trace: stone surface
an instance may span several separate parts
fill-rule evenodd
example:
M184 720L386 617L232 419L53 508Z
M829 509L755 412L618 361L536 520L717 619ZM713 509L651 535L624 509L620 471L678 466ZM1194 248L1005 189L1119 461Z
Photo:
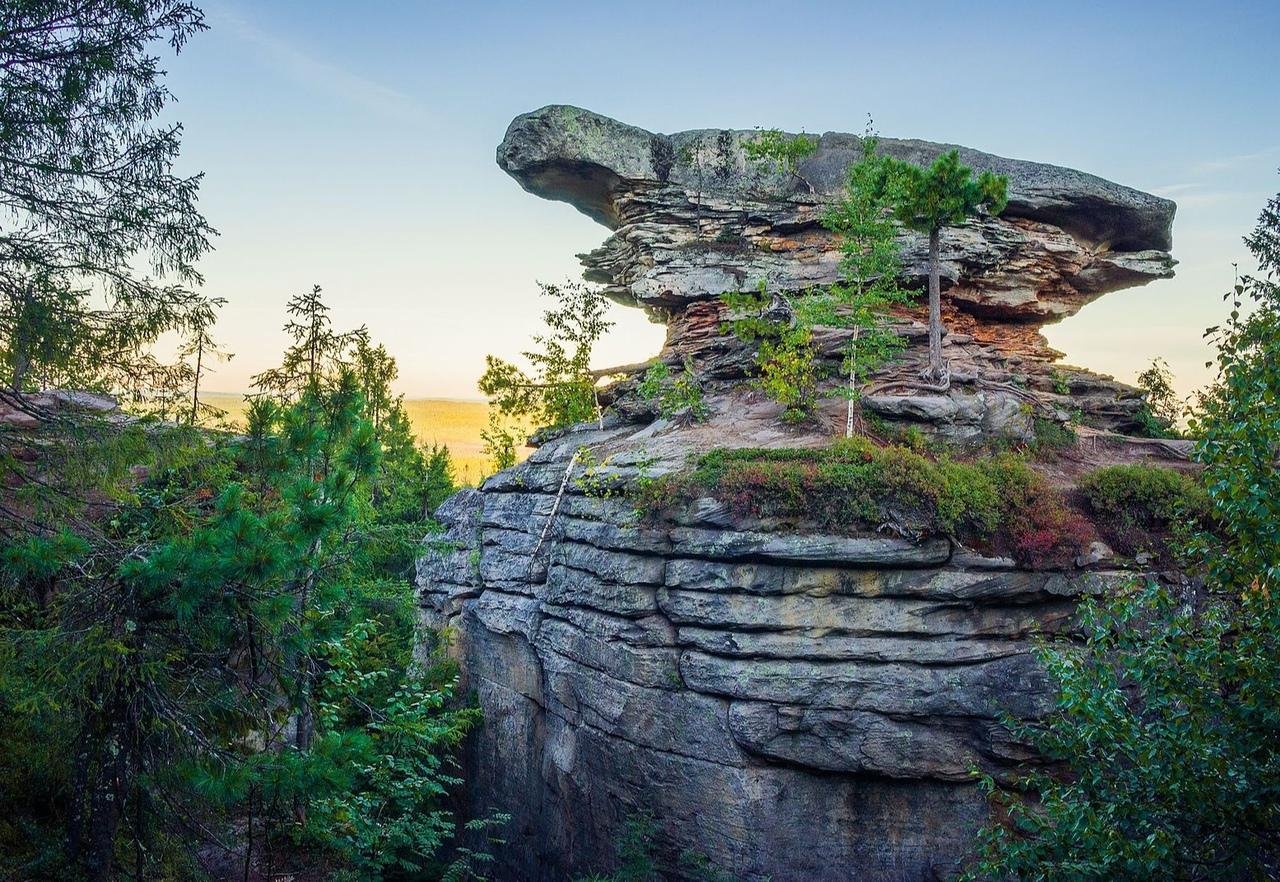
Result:
M700 130L667 135L652 133L580 108L553 105L515 118L497 152L498 164L533 194L568 202L613 230L603 246L582 256L586 276L619 302L642 306L669 327L662 358L675 366L691 356L702 375L733 382L752 372L752 352L720 334L722 292L752 290L763 280L773 290L796 292L836 282L840 242L821 226L822 213L844 184L844 169L859 157L859 137L830 132L820 137L817 150L793 176L747 158L742 144L757 136L754 131ZM1025 405L1032 404L1045 415L1066 419L1052 393L1064 374L1086 378L1096 392L1075 402L1090 423L1110 430L1134 430L1139 401L1132 390L1104 377L1051 367L1054 357L1037 328L1069 316L1100 295L1171 276L1172 202L1071 169L1007 158L960 147L964 163L1009 177L1009 205L999 218L984 216L942 233L941 270L949 334L947 355L958 384L951 393L928 398L894 386L918 377L924 333L920 310L901 310L896 327L910 341L907 357L888 366L875 378L886 394L869 396L867 406L889 419L920 423L940 435L965 441L992 432L1026 440L1032 430ZM903 160L926 164L954 145L883 137L880 149ZM921 235L902 233L906 281L922 289L927 275L927 244ZM819 341L834 364L845 338L835 331Z
M677 880L679 851L694 848L738 880L922 880L949 876L986 808L968 773L975 767L1005 778L1028 756L999 723L1004 713L1033 718L1047 708L1051 689L1030 651L1036 634L1069 629L1078 597L1107 590L1128 576L1090 555L1086 569L1034 571L958 548L944 537L914 541L879 535L813 535L738 523L706 499L661 524L637 517L625 495L585 496L578 465L536 560L531 557L577 443L592 445L597 460L623 483L678 466L697 439L696 429L604 431L585 426L540 450L533 459L449 500L438 513L448 531L427 546L418 571L423 625L455 634L466 689L486 712L464 759L470 810L513 815L497 854L498 880L558 881L612 868L617 838L629 815L649 811L660 823L660 865Z
M799 524L740 520L715 499L698 499L660 523L639 516L624 491L714 447L817 447L844 430L843 401L826 400L811 425L783 426L776 406L745 386L754 354L721 332L721 292L754 288L758 278L793 292L834 280L838 245L818 222L859 148L855 136L828 133L794 177L745 161L741 145L753 133L707 130L660 136L577 108L550 107L516 118L498 151L499 164L532 193L571 203L613 230L605 245L583 257L588 275L619 301L641 305L669 326L663 360L694 360L711 415L703 425L660 420L633 393L634 377L604 389L605 421L546 434L530 460L450 499L437 514L448 530L426 546L418 568L422 624L453 635L464 684L486 714L464 757L469 809L512 815L496 854L496 879L554 882L615 869L615 845L628 817L646 811L659 823L658 860L666 879L682 879L680 851L695 849L727 876L745 882L920 882L951 877L988 809L968 772L975 767L1003 778L1029 757L999 722L1006 713L1033 719L1051 702L1050 686L1030 651L1037 634L1068 631L1079 598L1108 591L1127 577L1104 548L1081 549L1078 568L1035 572L933 536L910 541L891 534L814 534ZM908 348L865 389L864 409L949 439L1028 438L1035 418L1064 420L1077 411L1100 429L1081 431L1092 457L1185 459L1173 442L1132 442L1109 432L1131 424L1142 402L1132 390L1087 371L1055 364L1037 329L1106 292L1168 276L1172 203L1075 171L961 150L964 162L1010 175L1010 207L1001 217L976 220L943 236L946 349L954 384L944 395L913 387L923 362L925 329L918 311L905 310L893 320ZM948 146L886 139L891 154L926 163ZM842 332L826 328L814 338L833 365L844 342ZM923 242L905 236L909 276L923 274ZM590 481L571 460L579 446L591 449Z

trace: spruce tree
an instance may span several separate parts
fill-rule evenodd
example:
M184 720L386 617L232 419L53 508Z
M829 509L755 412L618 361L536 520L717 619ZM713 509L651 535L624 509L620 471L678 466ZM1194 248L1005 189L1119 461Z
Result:
M201 10L181 0L96 0L84 4L61 0L17 0L0 6L0 304L9 373L0 394L14 403L13 393L54 383L114 392L130 390L132 375L149 367L139 356L166 331L185 333L208 324L209 302L192 287L201 281L195 263L209 248L213 231L196 206L200 175L182 176L173 171L181 143L181 125L158 121L170 98L155 49L166 44L176 53L204 26Z

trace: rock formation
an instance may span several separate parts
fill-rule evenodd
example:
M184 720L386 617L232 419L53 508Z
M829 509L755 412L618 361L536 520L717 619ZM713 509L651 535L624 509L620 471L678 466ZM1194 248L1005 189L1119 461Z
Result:
M614 231L603 247L583 257L588 275L619 301L640 305L669 324L663 357L679 364L689 355L707 382L710 422L684 426L657 420L618 383L606 424L577 427L545 443L528 461L450 499L438 513L449 532L432 540L419 566L423 624L454 633L465 684L485 711L485 722L467 753L465 774L471 811L510 813L498 878L559 881L612 867L615 842L628 816L648 812L659 824L659 861L670 879L683 879L679 854L692 849L738 880L924 880L950 877L987 809L970 776L973 767L1003 776L1027 756L998 723L1004 713L1034 718L1052 696L1028 649L1034 632L1067 627L1079 595L1103 590L1123 576L1104 552L1081 556L1074 568L1038 571L974 553L941 536L909 540L884 533L830 535L737 522L722 505L705 498L661 524L638 516L621 488L682 467L692 453L720 446L813 446L830 443L830 426L783 429L770 405L741 386L751 355L719 333L721 291L767 284L796 291L833 281L838 247L818 220L858 148L855 136L829 133L795 177L750 164L739 147L750 132L701 131L659 136L576 108L550 107L515 119L498 151L499 164L533 193L570 202ZM946 438L1025 433L1029 413L1079 411L1097 427L1100 448L1125 446L1105 430L1124 428L1139 402L1131 389L1080 370L1055 368L1037 329L1104 293L1169 275L1172 203L1077 172L962 150L965 162L1010 176L1010 208L944 235L952 391L923 396L892 385L917 370L922 347L914 345L876 380L880 391L866 403L891 419L912 420ZM885 139L885 150L924 163L946 146ZM911 275L924 275L922 242L905 240ZM917 316L904 311L898 328L915 342L924 333Z
M570 203L615 231L603 246L582 257L587 279L601 283L614 300L644 307L669 327L663 358L674 364L691 354L701 373L733 381L744 376L751 354L720 334L723 291L752 289L763 279L771 290L798 291L836 281L839 242L820 225L824 207L843 187L845 169L861 155L858 136L828 132L795 176L747 159L741 144L758 133L710 129L660 136L578 108L551 106L516 118L498 150L498 164L532 193ZM865 405L889 418L918 420L935 433L961 438L996 432L1025 437L1030 427L1017 414L1030 391L1045 407L1082 411L1087 422L1109 430L1132 430L1139 401L1131 389L1086 371L1050 366L1054 355L1038 332L1042 325L1071 315L1101 294L1172 276L1171 237L1174 203L1073 170L958 148L965 164L1009 177L1009 205L999 218L986 217L943 232L942 271L949 334L945 342L957 386L948 396L896 395L892 380L917 377L923 350L915 346L881 375L883 394L869 395ZM954 145L884 138L880 149L898 158L925 165ZM902 236L907 277L923 287L927 273L925 237L907 232ZM921 338L923 310L902 315L902 334ZM833 359L843 339L835 332L824 341Z

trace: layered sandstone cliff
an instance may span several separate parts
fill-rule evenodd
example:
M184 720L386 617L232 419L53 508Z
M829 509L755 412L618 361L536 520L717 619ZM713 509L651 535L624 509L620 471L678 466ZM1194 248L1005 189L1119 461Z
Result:
M817 447L831 442L832 425L782 428L775 408L743 385L751 354L720 333L719 294L757 284L798 291L834 280L837 246L818 220L858 147L854 136L829 134L795 177L747 163L740 146L752 133L715 130L658 136L575 108L551 107L517 118L498 152L499 164L533 193L570 202L614 230L605 245L583 258L589 278L669 324L663 357L680 364L689 355L703 380L712 415L704 425L678 425L657 419L620 383L603 426L581 426L547 442L527 462L449 500L438 514L449 530L419 561L423 624L452 631L466 686L485 710L485 722L466 755L467 797L474 811L512 814L497 861L502 879L561 880L612 867L616 840L628 816L649 813L659 824L659 858L670 879L683 878L678 855L695 849L732 878L744 880L919 880L949 877L987 810L969 775L974 768L1005 776L1026 755L999 724L1003 714L1034 718L1052 697L1029 650L1034 633L1067 627L1077 599L1127 576L1106 554L1084 554L1073 564L1036 570L967 549L945 536L906 538L876 530L817 533L801 524L746 523L713 499L698 499L664 518L640 517L626 489L683 467L691 454L715 447ZM1031 416L1077 412L1097 427L1090 443L1121 458L1179 454L1175 447L1135 447L1107 431L1125 428L1139 402L1131 389L1084 371L1056 367L1037 330L1108 291L1170 275L1171 203L1081 173L964 150L965 162L1010 176L1010 209L945 235L950 360L956 381L947 394L912 391L923 328L909 310L897 318L912 347L878 377L866 403L890 420L911 420L947 438L1025 434ZM887 151L925 162L945 146L887 139ZM921 242L905 242L911 275L923 275Z

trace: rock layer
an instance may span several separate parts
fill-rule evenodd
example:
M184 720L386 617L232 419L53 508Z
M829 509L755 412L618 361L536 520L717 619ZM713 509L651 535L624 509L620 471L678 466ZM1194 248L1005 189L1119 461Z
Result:
M988 811L969 770L1004 776L1028 756L999 723L1005 713L1034 719L1052 698L1031 651L1033 635L1069 627L1077 600L1126 578L1105 548L1080 556L1070 571L1031 571L957 547L947 538L902 539L886 534L821 535L764 523L736 522L724 504L700 499L660 523L636 516L624 489L684 465L690 455L714 447L819 447L844 428L843 401L829 400L812 425L783 428L776 407L744 387L753 353L721 332L720 293L756 286L798 291L834 280L838 245L818 222L860 146L853 135L828 134L794 177L745 161L741 144L750 132L701 131L659 136L577 108L551 107L517 118L498 151L499 163L530 192L570 202L614 231L605 245L583 258L588 274L618 300L643 306L669 326L662 359L696 368L711 416L700 426L659 421L626 380L601 395L610 406L603 422L561 431L524 463L450 499L438 514L448 533L431 539L418 571L423 626L452 635L464 682L486 715L465 756L466 799L473 814L511 814L495 856L498 879L556 882L614 868L616 842L630 816L646 812L659 823L658 859L666 878L683 880L680 853L693 850L735 880L912 882L950 877ZM1077 172L962 150L965 162L1010 176L1010 209L999 218L980 218L943 236L951 391L924 394L910 385L923 359L924 326L912 310L896 317L906 354L875 377L863 404L890 421L913 422L947 438L1028 437L1032 419L1077 413L1103 429L1125 428L1142 402L1131 389L1086 371L1056 366L1037 329L1107 291L1169 275L1172 203ZM1121 460L1181 453L1173 443L1143 446L1094 430L1088 447ZM948 146L886 139L886 151L924 163ZM910 275L923 275L921 242L904 237ZM824 330L816 343L833 360L843 343L840 331Z
M704 130L659 135L574 107L552 106L515 118L497 152L498 164L533 194L570 203L614 231L600 248L581 256L586 276L619 302L643 307L669 327L663 359L674 365L691 356L700 371L731 382L751 373L752 354L719 334L723 292L753 290L762 280L771 291L798 292L837 281L840 242L821 225L822 214L844 185L844 170L861 155L858 136L830 132L819 137L816 150L793 175L748 158L742 145L759 134L751 131ZM898 399L869 394L866 404L887 418L918 422L940 435L962 439L997 431L1020 438L1029 432L1029 421L1008 418L1030 399L1050 418L1064 418L1063 401L1052 396L1065 382L1090 385L1096 393L1073 403L1091 425L1117 431L1135 430L1139 403L1132 389L1085 371L1052 367L1054 354L1037 329L1071 315L1102 294L1171 276L1172 202L1077 171L930 142L884 138L879 148L891 156L922 164L953 148L970 167L1001 173L1009 178L1009 205L1000 217L978 217L941 235L941 263L950 360L957 385L940 410L904 412ZM922 312L905 309L898 317L898 329L911 343L906 358L887 366L876 379L883 385L912 380L919 374L923 337ZM927 275L927 241L917 233L901 234L906 281L922 289ZM837 331L827 335L827 353L834 362L843 338Z
M767 281L771 288L796 291L836 281L838 243L821 225L822 210L844 185L844 170L861 156L858 136L827 132L794 175L748 159L743 144L758 135L753 131L701 130L665 135L651 133L575 107L550 106L515 118L498 150L498 164L533 194L568 202L615 231L604 246L583 257L588 276L622 302L669 309ZM959 308L990 318L1041 322L1070 315L1100 294L1170 276L1173 202L1073 170L1007 158L946 144L883 138L881 152L922 165L953 148L969 166L1009 177L1009 205L999 218L984 217L945 232L942 240L943 280ZM924 279L927 244L921 235L904 234L905 261L909 278Z
M540 449L529 461L449 500L438 514L449 530L419 563L423 623L455 633L466 684L486 712L466 769L472 811L513 814L499 859L504 879L563 880L613 866L615 841L627 818L644 811L658 820L661 864L678 879L678 853L693 848L738 880L921 880L948 876L986 810L969 774L974 767L1002 776L1027 754L999 725L1002 714L1036 717L1050 701L1049 685L1030 652L1033 633L1066 627L1078 596L1104 590L1125 574L1107 569L1032 572L963 551L942 538L914 542L875 534L834 536L770 532L731 523L715 504L694 506L674 523L649 523L615 492L586 496L584 489L620 486L679 466L682 444L656 444L646 430L628 428L573 433ZM610 464L574 472L558 508L554 499L578 446L596 450Z

